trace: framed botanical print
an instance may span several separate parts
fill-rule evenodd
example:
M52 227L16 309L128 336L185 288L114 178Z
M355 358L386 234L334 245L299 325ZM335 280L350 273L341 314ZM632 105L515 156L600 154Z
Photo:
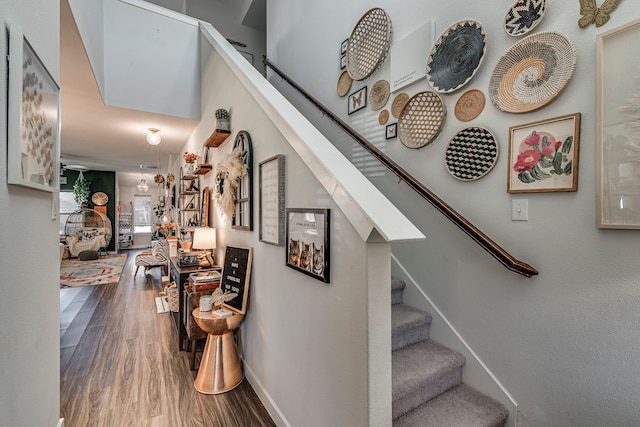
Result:
M507 189L508 193L543 192L566 192L577 191L578 183L578 169L580 125L581 113L567 115L510 127L509 136L509 155Z
M60 159L60 87L27 39L23 34L20 25L11 24L9 40L8 120L7 180L9 184L14 184L49 192L59 192Z

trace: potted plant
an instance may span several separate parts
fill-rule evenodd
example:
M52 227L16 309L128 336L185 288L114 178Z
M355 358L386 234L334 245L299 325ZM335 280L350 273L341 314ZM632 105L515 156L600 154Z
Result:
M215 115L217 122L216 130L225 132L229 132L230 128L229 118L229 114L228 110L220 108L216 110Z
M154 182L158 184L160 184L164 183L164 178L162 174L156 174L154 177Z

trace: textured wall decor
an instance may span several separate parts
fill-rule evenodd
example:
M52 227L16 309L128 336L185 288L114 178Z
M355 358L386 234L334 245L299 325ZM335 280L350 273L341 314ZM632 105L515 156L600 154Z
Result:
M465 122L473 120L475 118L483 111L486 100L484 94L479 89L473 89L466 92L460 97L456 103L454 111L456 117L461 121Z
M466 85L474 76L482 63L487 45L487 37L484 27L479 22L471 20L458 22L445 30L433 46L428 58L426 72L427 80L434 90L441 93L451 93Z
M596 27L600 27L608 22L610 18L610 14L617 8L620 0L605 0L600 7L597 7L596 0L580 0L580 13L582 16L578 22L579 28L585 28L592 23L595 23Z
M430 91L425 91L415 95L408 101L400 115L398 122L398 134L402 143L409 148L420 148L432 142L439 134L443 127L446 114L445 106L437 93Z
M352 79L358 81L363 80L370 76L382 66L386 59L390 48L392 37L392 26L390 18L384 10L380 8L373 8L363 15L354 28L348 40L346 54L346 68Z
M468 127L455 134L447 146L445 153L445 165L452 176L462 181L471 181L479 179L483 177L491 171L497 162L499 151L497 142L493 134L486 129L479 127Z
M379 80L373 84L369 96L369 105L372 110L378 110L384 106L387 102L389 98L390 92L390 86L388 80Z
M505 15L504 22L504 29L507 34L513 36L522 36L528 33L536 27L541 22L546 10L546 0L517 0Z
M494 70L489 84L489 96L495 107L502 111L514 113L522 113L536 110L548 104L560 94L572 76L576 63L576 48L565 36L556 32L540 32L525 37L509 49L499 61Z

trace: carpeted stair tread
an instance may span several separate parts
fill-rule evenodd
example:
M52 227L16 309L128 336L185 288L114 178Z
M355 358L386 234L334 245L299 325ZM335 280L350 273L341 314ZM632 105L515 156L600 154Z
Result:
M394 419L410 411L461 382L461 371L466 359L460 354L429 339L398 350L392 353L392 410Z
M508 410L501 403L464 384L460 384L412 411L393 421L393 427L496 427L503 426L508 416Z
M398 304L402 302L403 295L403 291L406 286L405 282L401 279L396 278L392 278L391 284L392 286L392 304Z
M402 304L392 305L392 351L429 339L429 327L432 321L431 315L418 309Z

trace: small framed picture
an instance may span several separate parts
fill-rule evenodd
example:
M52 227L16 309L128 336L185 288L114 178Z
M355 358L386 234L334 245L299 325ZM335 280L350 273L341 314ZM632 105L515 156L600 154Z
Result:
M348 100L348 114L351 114L367 106L367 88L366 86L349 95Z
M397 137L397 123L387 124L386 129L385 138L387 139L391 139Z
M345 39L341 44L340 52L343 56L346 52L347 48L349 39Z
M508 193L543 192L566 192L577 191L578 183L578 166L580 125L581 113L576 113L531 123L510 127L508 175Z
M340 69L345 69L346 67L346 55L342 55L340 59Z
M287 208L286 213L286 265L301 272L326 283L330 283L330 209L307 209Z

